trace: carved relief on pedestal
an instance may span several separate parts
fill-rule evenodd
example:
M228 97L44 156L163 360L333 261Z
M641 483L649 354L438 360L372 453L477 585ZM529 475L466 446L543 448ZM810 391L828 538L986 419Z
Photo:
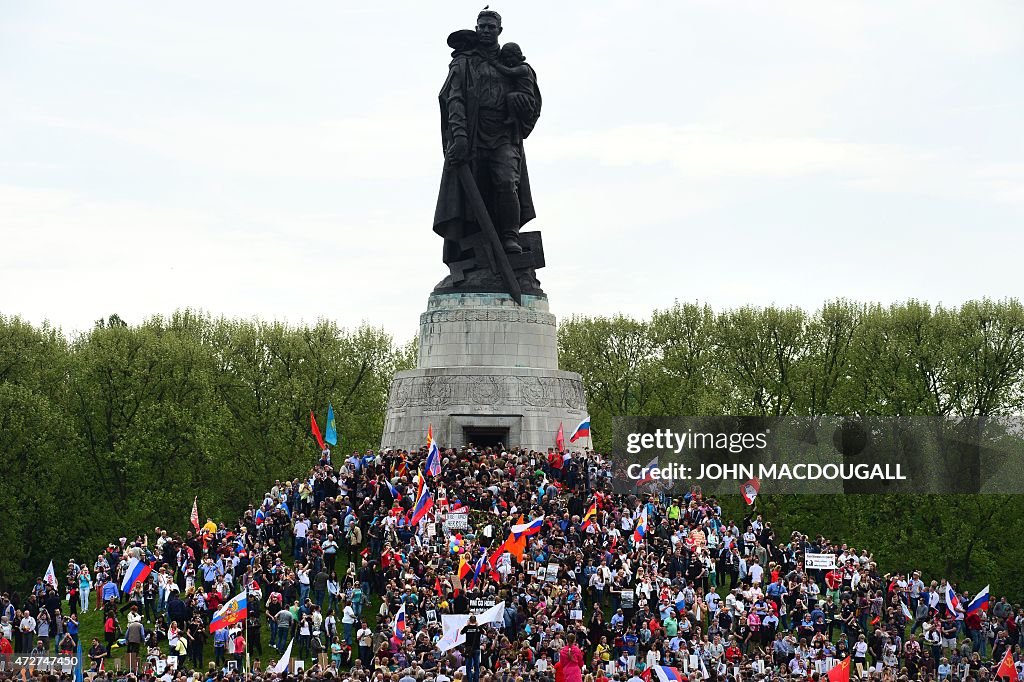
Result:
M461 309L441 310L428 311L420 315L420 325L443 323L466 322L492 322L531 323L555 326L555 316L549 312L527 310L527 309L465 308Z
M390 394L388 409L400 409L416 407L438 409L453 405L508 406L525 405L534 407L566 408L585 411L586 403L581 380L569 378L506 375L482 376L464 375L460 376L427 376L395 377Z

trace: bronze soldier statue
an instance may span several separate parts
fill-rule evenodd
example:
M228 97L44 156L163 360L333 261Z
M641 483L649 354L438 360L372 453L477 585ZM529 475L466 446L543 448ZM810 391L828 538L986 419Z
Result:
M475 31L464 30L451 33L447 42L453 49L448 75L439 96L445 164L434 218L434 231L445 238L443 259L453 272L437 288L487 290L497 279L486 261L494 262L494 253L485 258L481 224L473 208L472 198L458 175L468 166L493 225L505 256L497 259L510 262L525 291L539 290L533 271L544 264L538 233L531 233L529 245L521 239L520 228L535 217L523 145L538 119L542 104L535 73L514 42L500 48L501 15L486 8L478 14Z

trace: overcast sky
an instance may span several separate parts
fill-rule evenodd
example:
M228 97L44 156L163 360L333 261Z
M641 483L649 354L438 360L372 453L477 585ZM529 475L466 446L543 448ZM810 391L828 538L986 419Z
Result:
M777 304L814 308L835 297L887 302L914 297L951 305L976 297L1020 296L1024 216L1024 4L1016 0L737 2L721 0L560 3L519 1L502 6L505 40L518 42L537 74L544 101L542 116L526 148L538 217L529 227L543 231L548 267L538 273L556 315L626 313L640 318L679 299L724 307ZM471 27L483 2L52 2L6 0L0 14L0 313L53 322L71 334L114 312L133 323L186 306L224 315L381 325L403 341L413 336L430 289L447 273L431 224L442 162L437 97L449 62L448 32Z

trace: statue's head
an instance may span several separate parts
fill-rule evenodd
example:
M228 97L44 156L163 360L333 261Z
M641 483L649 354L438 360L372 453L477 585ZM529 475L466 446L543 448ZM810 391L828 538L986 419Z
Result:
M496 45L498 37L502 31L500 14L495 11L489 9L487 6L478 15L476 29L480 44L486 46Z

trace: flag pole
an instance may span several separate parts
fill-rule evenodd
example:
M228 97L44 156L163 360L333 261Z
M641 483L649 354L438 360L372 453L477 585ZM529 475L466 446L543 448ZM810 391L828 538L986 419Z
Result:
M243 625L244 629L245 651L245 655L243 661L243 665L245 665L245 670L243 673L244 678L248 680L251 676L250 654L251 646L249 639L248 624L248 588L244 581L244 576L242 588L246 599L246 616Z

